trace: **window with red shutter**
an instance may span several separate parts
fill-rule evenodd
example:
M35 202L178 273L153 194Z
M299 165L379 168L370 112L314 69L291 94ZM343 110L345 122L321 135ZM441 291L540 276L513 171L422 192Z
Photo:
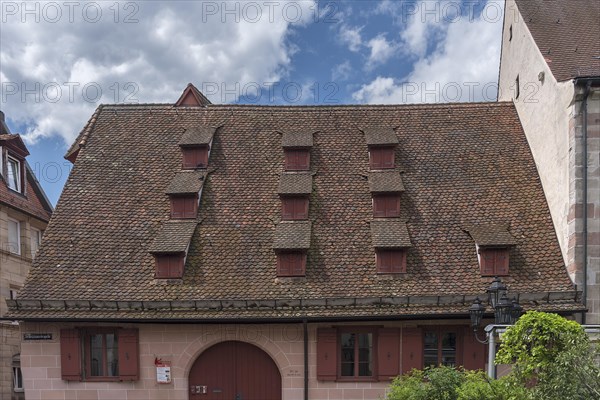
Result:
M171 219L193 219L197 217L198 205L198 198L197 194L192 196L171 196Z
M137 329L125 329L106 327L90 328L82 330L76 329L61 329L61 371L62 379L72 381L133 381L139 379L139 337Z
M379 194L373 195L373 217L400 217L400 194Z
M182 147L183 161L183 169L189 169L206 168L208 163L208 147L204 146L200 147Z
M386 273L406 273L406 250L402 249L393 249L387 250L377 249L376 252L376 258L377 272L385 274Z
M505 248L479 248L481 276L505 276L509 275L509 250Z
M305 276L306 262L306 253L302 252L283 252L277 254L277 275L282 277L287 276Z
M285 149L284 152L285 161L284 164L284 169L287 171L304 171L310 169L310 149Z
M304 220L308 219L308 213L309 201L308 197L302 196L287 196L281 198L282 204L282 220Z
M160 279L175 279L183 277L184 267L184 255L176 254L156 254L155 257L155 278Z
M395 147L370 147L369 150L370 164L370 168L375 170L380 169L391 169L395 168Z

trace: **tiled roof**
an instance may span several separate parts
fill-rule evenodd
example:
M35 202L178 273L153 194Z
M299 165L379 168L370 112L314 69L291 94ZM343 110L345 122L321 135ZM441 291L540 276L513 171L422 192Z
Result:
M542 55L546 60L556 80L563 81L578 77L600 77L600 1L596 0L516 0L517 6Z
M283 173L280 178L278 193L283 195L306 194L310 194L312 191L312 174L308 173Z
M481 276L473 239L462 227L506 220L517 245L511 250L511 275L503 279L513 292L574 290L565 267L536 167L512 103L373 106L248 106L236 105L176 108L171 105L104 105L78 156L21 295L20 299L75 299L137 301L223 299L265 299L410 296L423 295L483 294L491 279ZM225 121L214 137L210 158L211 174L207 175L200 206L202 221L193 234L181 284L156 286L154 258L148 251L161 226L169 218L170 202L164 193L175 173L181 170L180 136L188 126L218 126ZM400 279L383 279L377 274L370 224L372 220L372 199L365 173L370 167L363 129L374 125L398 127L397 162L403 166L401 208L413 246L407 257L406 274ZM284 159L279 132L307 130L315 131L311 163L315 171L308 215L312 223L305 278L297 280L276 279L276 256L273 247L280 222L281 206L278 189Z
M190 146L209 145L213 138L216 128L212 127L204 126L200 126L187 129L179 142L179 146Z
M482 246L511 246L517 243L508 230L508 224L482 224L480 225L475 225L465 228L469 233L477 245Z
M197 194L201 189L204 183L205 175L205 171L181 171L176 174L173 179L170 183L167 189L166 194Z
M273 249L278 250L304 250L310 248L311 238L311 222L307 221L286 221L278 224L275 231L275 237L273 245Z
M149 253L181 253L185 252L196 229L197 225L197 221L169 221L164 223L154 241L149 248Z
M304 148L313 146L313 131L300 131L298 132L282 132L282 147L291 147Z
M393 219L383 219L371 221L371 228L373 247L378 248L398 248L411 247L411 243L407 227L405 221L395 218Z
M367 145L395 145L399 143L396 133L393 128L390 128L378 126L372 126L374 127L365 128L363 129Z
M369 173L369 183L370 191L374 193L397 192L402 192L405 190L400 173L397 171L378 171Z

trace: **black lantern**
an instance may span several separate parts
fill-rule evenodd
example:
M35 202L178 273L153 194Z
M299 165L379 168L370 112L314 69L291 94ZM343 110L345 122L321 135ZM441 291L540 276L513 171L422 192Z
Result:
M507 298L506 292L503 292L502 296L496 305L495 310L495 315L496 323L502 325L507 325L511 324L512 310L512 304L508 297Z
M492 282L490 286L486 291L489 295L489 302L494 310L499 302L500 298L502 292L506 292L507 286L501 281L499 277L496 276Z
M514 324L519 318L522 315L523 309L518 302L515 296L512 300L511 315L511 324Z
M471 320L471 325L474 330L478 330L477 329L481 323L482 318L486 308L481 302L478 296L474 302L469 309L469 312Z

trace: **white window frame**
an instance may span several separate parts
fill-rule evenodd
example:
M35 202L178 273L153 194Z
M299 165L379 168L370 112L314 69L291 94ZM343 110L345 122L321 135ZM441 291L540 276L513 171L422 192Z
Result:
M21 170L22 166L21 165L21 161L9 155L7 158L7 176L6 178L8 186L11 190L21 193L22 191L22 187L21 176L22 172ZM12 178L9 170L9 166L12 161L16 166L16 188L11 187L12 182Z
M13 379L13 391L19 393L25 392L24 391L24 389L23 380L21 368L20 366L14 366L12 367Z
M12 245L15 243L11 242L10 234L8 237L7 246L10 253L18 255L21 255L21 225L20 221L14 219L8 218L8 222L11 223L11 222L16 223L17 227L17 241L16 246L17 244L16 252L12 250L14 250Z
M31 257L34 258L38 251L42 241L43 231L39 229L32 227L31 228L31 238L30 236L31 244ZM35 246L34 248L34 244L35 242Z

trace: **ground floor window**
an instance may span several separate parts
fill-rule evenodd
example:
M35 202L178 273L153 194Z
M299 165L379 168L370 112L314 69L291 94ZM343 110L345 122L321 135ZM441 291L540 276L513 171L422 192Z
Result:
M374 340L374 336L373 332L360 330L354 331L342 331L340 333L340 377L345 378L350 378L373 377L374 373L373 368Z
M12 362L13 384L13 392L23 392L24 390L22 373L20 365L20 353L13 356Z
M436 367L440 365L452 367L457 366L457 333L453 331L438 329L433 330L426 330L424 334L424 367Z
M119 377L118 338L116 332L112 331L106 332L96 332L88 333L85 338L85 349L84 356L86 360L88 375L90 377Z

